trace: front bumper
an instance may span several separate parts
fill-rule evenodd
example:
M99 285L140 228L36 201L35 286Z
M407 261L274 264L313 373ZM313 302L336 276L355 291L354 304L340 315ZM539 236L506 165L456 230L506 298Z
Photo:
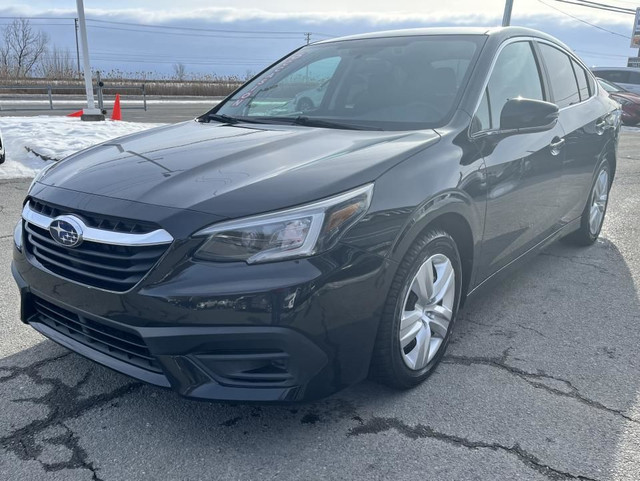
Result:
M174 263L173 254L184 259L179 247L169 254L140 285L128 292L116 293L81 285L48 272L26 253L14 248L12 272L21 291L21 319L57 343L110 368L149 383L173 389L183 396L200 399L271 402L287 402L318 399L363 379L367 374L379 319L388 287L390 263L379 256L346 246L340 246L329 254L313 258L253 266L242 263L215 266L187 261Z

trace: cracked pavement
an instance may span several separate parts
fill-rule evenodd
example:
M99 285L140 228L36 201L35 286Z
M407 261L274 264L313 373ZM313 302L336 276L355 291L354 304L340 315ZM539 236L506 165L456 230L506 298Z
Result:
M367 381L314 404L276 406L207 403L184 400L171 392L143 384L95 364L50 342L18 321L19 299L9 272L13 228L29 181L0 181L0 329L0 479L92 480L299 479L430 479L640 480L640 313L638 295L640 276L640 132L624 131L621 142L617 173L601 241L587 249L555 243L489 292L467 304L460 317L447 356L428 382L413 390L400 393Z

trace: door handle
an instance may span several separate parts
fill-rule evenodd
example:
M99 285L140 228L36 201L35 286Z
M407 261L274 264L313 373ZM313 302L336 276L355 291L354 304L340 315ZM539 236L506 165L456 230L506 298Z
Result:
M552 155L557 156L560 152L566 141L565 139L560 139L556 140L554 139L549 145L550 150Z

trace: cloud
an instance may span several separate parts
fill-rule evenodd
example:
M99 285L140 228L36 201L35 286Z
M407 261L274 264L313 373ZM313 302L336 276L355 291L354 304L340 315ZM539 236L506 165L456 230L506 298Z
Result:
M339 2L350 6L349 10L342 8L329 8L337 2L329 2L328 7L308 10L308 4L299 3L297 8L283 8L287 1L271 2L271 10L256 7L199 7L203 3L190 0L184 0L180 9L161 7L151 9L140 6L127 8L86 8L87 17L157 24L173 24L181 22L213 23L272 22L296 22L303 25L317 25L329 23L349 24L364 23L374 26L400 23L468 25L496 25L501 23L503 0L476 1L451 0L452 6L446 9L429 7L424 9L425 1L398 1L396 9L386 8L373 10L364 5L362 9L350 7L366 3L361 1ZM590 22L603 23L610 26L631 26L632 16L560 4L551 0L529 0L516 3L513 15L516 22L522 24L533 21L537 23L552 22L571 26L576 22L560 10ZM18 5L1 10L14 15L76 17L76 11L72 8L39 8L31 6ZM246 1L246 5L258 4L264 6L264 2ZM127 2L133 5L147 3L139 1ZM477 8L481 2L482 8Z
M395 0L380 7L387 9L374 11L370 8L371 0L324 0L312 11L307 11L308 3L297 0L270 0L270 11L264 10L265 0L243 0L242 7L215 6L216 0L208 0L205 7L197 0L180 0L180 9L175 8L176 0L154 0L154 8L148 8L149 2L140 0L112 0L101 3L112 8L86 8L87 17L93 19L163 26L270 32L294 32L289 35L249 35L225 33L195 32L89 22L89 38L92 51L92 65L99 70L121 69L125 70L142 69L159 73L169 73L173 62L187 63L189 73L194 72L244 75L248 69L256 71L302 44L304 40L303 32L314 32L312 40L364 32L430 26L496 26L500 24L504 0L446 0L447 9L430 7L444 2L409 0ZM559 38L583 56L589 65L626 65L626 55L636 55L628 49L633 16L628 15L601 13L596 10L568 6L551 0L516 0L512 23L543 30ZM49 21L34 21L34 25L46 31L58 46L75 52L75 39L72 20L76 15L75 8L50 8L50 0L31 0L29 5L16 5L0 9L1 16L59 17L65 25L45 26ZM594 28L542 4L546 3L619 34L615 35Z

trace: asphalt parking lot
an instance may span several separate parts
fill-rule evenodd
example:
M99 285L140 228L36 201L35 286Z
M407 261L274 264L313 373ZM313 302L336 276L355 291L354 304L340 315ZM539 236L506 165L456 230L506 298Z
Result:
M523 479L640 480L640 241L640 132L626 132L622 136L616 177L601 241L589 248L572 248L557 242L485 296L469 303L463 311L445 360L426 384L407 392L396 392L367 381L314 404L290 406L235 405L186 401L171 392L147 386L95 364L52 343L18 321L19 297L9 272L13 229L29 181L0 181L0 367L0 480L39 479L65 480L332 479L472 480Z

